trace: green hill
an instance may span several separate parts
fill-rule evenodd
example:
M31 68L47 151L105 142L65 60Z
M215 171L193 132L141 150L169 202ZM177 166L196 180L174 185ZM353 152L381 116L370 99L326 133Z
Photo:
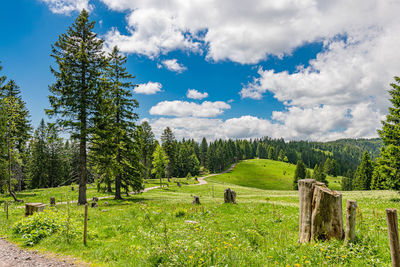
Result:
M209 178L208 180L220 183L226 183L269 190L291 190L292 186L295 169L295 165L283 162L265 159L254 159L240 162L233 170L227 173ZM328 176L327 178L330 188L336 190L340 190L340 177L334 177Z

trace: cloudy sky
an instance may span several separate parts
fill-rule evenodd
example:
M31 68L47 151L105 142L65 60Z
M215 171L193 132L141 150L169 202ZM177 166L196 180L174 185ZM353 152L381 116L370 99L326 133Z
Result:
M107 47L118 45L128 57L128 71L136 76L135 82L140 85L133 91L140 104L138 111L141 120L148 120L157 136L169 125L178 138L250 138L266 136L291 140L332 140L342 138L377 137L376 130L387 112L389 104L387 91L394 75L400 75L400 16L400 1L390 0L278 0L31 0L1 1L0 16L0 56L4 73L19 84L32 115L35 126L45 115L43 110L48 107L48 86L53 80L48 67L54 63L50 57L50 47L72 22L83 8L89 10L96 25L95 31L105 40Z

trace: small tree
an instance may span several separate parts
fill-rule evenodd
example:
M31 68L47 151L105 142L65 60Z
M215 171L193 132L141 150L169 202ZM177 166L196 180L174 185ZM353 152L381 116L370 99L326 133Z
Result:
M168 157L162 147L161 147L157 144L156 148L153 154L153 159L152 164L153 166L152 173L156 175L154 176L158 179L160 179L160 187L162 187L162 178L165 177L165 171L168 165L169 161Z
M325 184L327 187L328 185L328 181L326 179L326 174L324 172L323 164L316 164L313 173L312 178L320 182L326 183Z
M373 167L372 162L370 159L369 154L367 151L365 151L362 158L362 161L360 165L357 169L357 170L353 179L353 189L356 190L370 190L371 188L371 183L373 171Z
M306 177L306 167L302 160L298 160L297 163L295 171L294 179L293 184L293 188L294 190L298 190L298 180L303 179Z

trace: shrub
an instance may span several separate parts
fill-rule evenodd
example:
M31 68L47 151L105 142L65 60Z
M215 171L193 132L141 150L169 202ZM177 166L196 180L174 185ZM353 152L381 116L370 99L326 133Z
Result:
M64 232L67 224L67 216L62 214L59 212L51 210L44 210L46 211L34 213L34 215L24 218L16 222L13 227L13 233L21 236L24 241L24 245L28 246L32 246L36 244L41 240L46 237L50 236L57 232ZM70 234L76 234L77 230L76 224L68 225Z
M186 209L177 209L174 214L175 214L176 217L184 217L186 215L187 211Z

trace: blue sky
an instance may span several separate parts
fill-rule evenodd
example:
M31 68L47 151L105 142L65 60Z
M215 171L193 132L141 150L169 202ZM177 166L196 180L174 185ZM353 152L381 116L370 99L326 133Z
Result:
M48 105L48 86L54 80L48 68L54 64L50 56L51 45L72 23L83 7L90 10L92 20L96 21L95 31L104 39L109 48L116 44L128 57L128 71L136 76L135 82L140 85L134 94L140 105L138 112L141 119L148 119L158 137L166 126L171 126L178 138L252 138L266 136L289 139L328 140L350 137L374 137L387 111L388 85L399 72L399 38L391 33L399 29L400 21L394 10L399 10L396 2L380 3L373 1L362 1L362 8L357 1L350 4L345 1L304 1L300 3L293 1L247 1L110 0L19 0L2 2L0 12L0 58L5 76L17 82L30 111L33 124L37 125L41 118L46 118L44 110Z

